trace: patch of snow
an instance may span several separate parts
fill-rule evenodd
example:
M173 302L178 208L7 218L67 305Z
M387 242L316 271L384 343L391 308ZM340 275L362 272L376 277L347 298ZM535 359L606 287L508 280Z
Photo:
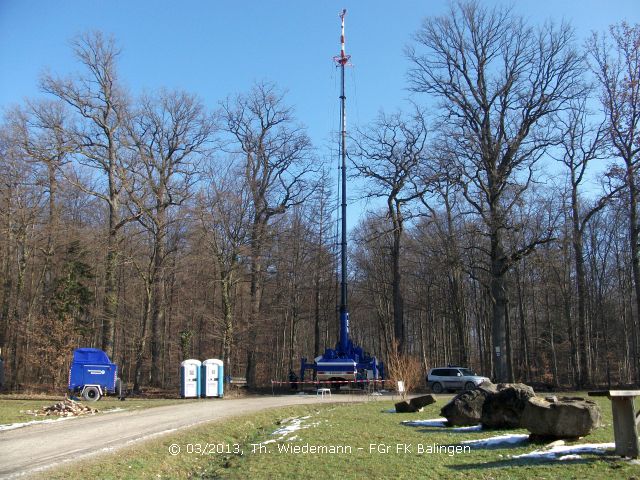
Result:
M403 421L402 423L409 426L417 426L440 427L446 427L447 418L441 418L422 420L415 420Z
M582 458L580 455L572 454L568 455L565 455L558 458L557 460L561 461L572 460L578 460Z
M6 431L25 427L31 425L39 424L50 423L78 418L78 416L71 416L67 417L62 417L50 419L42 420L34 420L26 422L17 423L9 424L4 424L0 425L0 431Z
M447 419L441 417L439 418L423 420L413 420L403 421L402 423L408 426L440 427L444 428L447 427ZM449 428L448 431L455 432L465 432L482 431L482 425L476 425L474 426L466 426L453 428Z
M302 425L303 421L309 419L311 416L304 416L306 417L293 418L289 424L281 427L274 431L271 435L280 435L285 436L303 428L309 428L311 425Z
M288 419L288 424L277 429L270 435L279 435L278 439L272 439L259 443L262 445L275 442L281 440L300 440L297 436L287 438L287 436L296 431L313 427L320 425L322 421L315 422L308 424L303 424L304 421L312 417L310 416L305 416L296 418Z
M478 447L495 446L505 444L515 444L523 442L528 441L529 435L527 434L504 434L506 435L501 435L487 438L483 439L467 440L459 442L462 444L472 445Z
M614 443L603 443L601 444L584 444L572 445L554 446L553 448L546 450L538 450L528 453L514 456L511 458L518 459L534 458L541 459L554 459L559 456L561 457L575 454L584 453L603 454L607 450L616 448Z

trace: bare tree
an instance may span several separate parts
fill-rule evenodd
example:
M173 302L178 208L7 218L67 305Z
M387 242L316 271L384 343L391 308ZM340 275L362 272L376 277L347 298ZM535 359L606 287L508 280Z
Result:
M508 302L506 274L513 264L550 236L539 238L510 252L505 250L504 233L509 227L509 215L514 204L529 186L534 174L534 166L548 146L559 141L551 126L554 114L563 109L579 88L579 81L583 72L582 59L572 46L573 34L567 25L555 26L549 23L536 31L506 8L485 8L475 1L462 1L452 5L448 15L426 19L414 38L417 45L408 49L407 54L413 65L409 72L410 88L416 92L432 94L441 100L442 126L453 158L462 170L465 197L481 217L486 226L490 244L489 250L492 306L493 310L492 329L495 378L503 382L507 378L506 339L505 322Z
M637 312L640 312L640 226L638 222L638 204L639 188L637 178L640 148L640 24L631 25L624 22L609 27L609 35L599 35L595 32L586 44L592 61L592 69L598 79L601 89L600 97L606 118L606 125L613 152L624 164L623 176L629 196L629 240L631 251L632 270L635 290ZM636 381L640 381L640 356L637 333L640 321L636 312L635 323L634 369L636 376Z
M250 234L250 306L249 321L250 341L257 343L247 347L246 377L249 386L254 387L256 383L256 356L258 332L258 322L262 297L264 269L264 250L266 246L268 230L267 226L272 218L283 213L292 206L300 204L314 192L308 176L313 170L311 163L311 142L303 127L296 123L292 108L285 104L284 95L272 83L258 83L249 92L223 102L222 109L224 128L230 136L229 150L237 155L242 166L244 179L250 191L252 215Z
M589 165L592 161L604 158L605 137L606 133L604 125L596 126L589 124L589 113L586 107L587 97L576 99L572 106L560 120L560 126L563 131L563 141L560 149L562 162L568 169L569 177L571 220L572 233L571 234L575 265L578 335L578 350L579 360L578 387L583 387L590 384L592 367L591 338L586 309L587 295L587 280L585 267L584 238L586 226L596 213L603 209L618 189L614 189L594 201L592 205L583 209L580 192Z
M40 216L45 196L37 181L38 175L35 163L27 161L24 150L13 141L20 136L20 131L16 132L15 122L0 130L0 189L2 193L2 226L3 248L5 255L3 270L4 280L2 305L0 309L0 347L10 352L8 365L11 375L9 385L15 387L26 369L20 358L28 353L29 348L31 325L34 304L30 301L31 279L28 270L33 264L37 250L37 240L33 234L40 222Z
M462 237L465 233L461 226L464 215L459 211L462 200L460 181L455 171L448 171L449 161L444 158L437 158L425 164L420 173L420 181L423 186L424 194L419 197L423 206L429 213L429 219L439 240L437 253L444 264L443 270L447 278L449 308L447 312L452 320L457 334L457 365L469 365L469 326L467 325L463 278L464 270ZM432 149L438 151L437 144Z
M162 90L155 96L143 96L136 112L132 114L127 130L131 153L127 166L131 180L122 179L136 208L135 216L152 238L151 256L153 260L147 279L151 285L150 321L151 325L151 381L154 386L161 386L161 333L165 318L166 258L172 252L168 245L168 234L171 221L170 208L182 205L192 194L191 188L197 180L198 167L205 153L205 147L216 127L211 116L207 114L202 103L193 96L184 92L171 92Z
M360 273L355 277L363 280L356 282L352 282L353 303L361 303L359 310L362 318L368 318L370 322L375 322L375 330L378 334L378 341L381 353L386 357L399 353L392 350L397 347L394 343L393 306L393 294L391 286L393 281L393 275L390 260L389 252L393 241L387 231L387 221L384 214L375 216L370 215L360 223L354 231L353 236L355 246L353 254L353 268ZM366 307L369 311L369 315L361 315ZM364 301L357 299L358 295L364 295Z
M68 136L76 155L77 165L86 167L104 177L100 187L76 183L79 188L104 201L108 207L108 226L101 341L102 347L109 355L113 355L118 300L116 280L116 271L119 253L119 232L128 219L122 217L121 151L121 132L127 113L127 100L117 75L117 59L120 52L113 38L106 38L101 32L85 33L72 42L75 57L86 70L74 78L59 78L47 73L41 80L41 88L66 103L75 114L75 118L70 120Z
M336 252L330 246L336 244L331 232L333 224L331 220L332 212L331 200L332 190L330 186L330 177L327 170L323 168L319 177L318 187L307 207L313 238L314 248L312 261L314 265L313 273L314 333L314 358L321 354L321 321L328 305L335 306L335 299L324 298L323 294L327 289L322 287L335 281L335 258L331 255ZM333 291L334 295L338 292Z
M388 115L380 113L376 121L366 129L359 129L354 139L356 148L352 160L359 176L368 180L366 191L367 197L382 198L386 201L386 214L389 221L389 230L393 239L391 247L392 273L393 324L395 341L394 345L403 353L406 339L401 267L402 241L404 233L405 222L412 218L411 204L424 194L424 186L419 186L418 177L421 165L425 160L425 152L427 131L423 113L417 110L412 118L406 119L399 113Z
M234 314L235 300L233 292L241 277L241 257L247 253L249 240L250 220L250 195L248 187L237 170L232 167L222 171L210 171L208 187L198 197L197 213L203 230L205 243L216 261L220 291L223 321L222 353L226 371L231 375L235 369L232 364L233 356L234 337L237 323Z
M66 135L68 113L61 102L43 100L36 102L29 102L25 108L15 108L8 113L8 122L11 126L11 142L21 153L23 159L27 162L33 164L37 177L36 181L44 186L44 193L47 197L46 244L44 248L44 262L38 285L42 285L43 311L48 310L52 295L55 257L59 234L60 212L58 195L60 179L60 170L72 153L72 147Z

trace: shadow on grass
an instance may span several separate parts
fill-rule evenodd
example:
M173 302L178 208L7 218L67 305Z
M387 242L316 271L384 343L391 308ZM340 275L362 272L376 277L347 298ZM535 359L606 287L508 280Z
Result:
M401 424L405 426L414 428L417 432L422 433L441 433L464 434L470 434L485 433L491 430L477 430L473 429L463 430L459 430L455 428L447 427L426 426L422 425Z
M510 468L540 466L555 466L562 467L568 465L587 465L599 461L607 461L617 462L621 458L606 454L599 455L595 454L589 454L589 456L582 456L579 459L561 460L557 457L527 458L518 458L504 459L493 461L478 463L472 463L448 466L449 469L462 472L467 471L488 469L501 468Z
M502 442L504 443L478 444L462 444L459 446L465 447L469 447L473 450L485 450L489 451L502 450L506 450L520 448L528 446L533 444L527 440L519 442L513 443Z

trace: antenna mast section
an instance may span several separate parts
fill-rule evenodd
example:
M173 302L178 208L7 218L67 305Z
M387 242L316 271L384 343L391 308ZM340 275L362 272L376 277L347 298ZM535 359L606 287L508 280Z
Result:
M346 106L345 83L345 65L347 65L350 59L350 55L346 55L345 50L345 32L344 25L347 11L344 9L339 15L341 20L341 51L339 56L334 57L334 61L340 66L341 72L341 93L340 97L341 109L341 128L340 143L341 165L341 283L340 306L340 329L339 350L341 354L345 354L348 350L349 338L349 316L347 304L347 245L346 222L347 205L346 194Z
M349 317L347 299L347 230L346 217L347 213L346 176L346 109L345 80L345 66L349 65L350 55L345 54L345 40L344 25L346 13L346 9L339 14L341 22L341 50L339 56L335 56L334 60L341 70L341 92L340 96L341 112L340 150L341 156L341 243L340 326L339 340L335 349L326 348L324 354L315 358L313 363L307 363L306 358L301 358L300 379L304 380L305 370L313 370L316 380L337 388L343 383L352 382L375 382L384 377L384 365L378 362L376 358L363 350L360 346L354 344L349 337Z

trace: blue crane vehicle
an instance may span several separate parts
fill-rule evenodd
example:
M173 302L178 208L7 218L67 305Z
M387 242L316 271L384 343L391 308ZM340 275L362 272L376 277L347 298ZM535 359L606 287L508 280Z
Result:
M112 362L104 351L93 348L79 348L74 350L73 355L73 360L70 368L69 375L68 390L73 395L79 395L87 401L97 401L103 396L109 394L116 394L122 399L122 385L120 380L117 376L117 366Z
M349 336L349 315L347 301L347 260L346 256L347 248L346 219L347 207L346 192L346 114L345 77L345 65L349 63L350 55L345 54L344 20L346 15L346 9L340 13L341 25L341 52L334 59L341 69L341 93L340 97L341 109L341 130L340 141L341 163L341 272L339 317L340 321L340 331L339 340L335 349L327 348L324 354L315 358L313 363L308 363L306 358L301 359L300 380L304 381L306 370L312 370L315 374L317 381L324 382L337 386L342 382L353 382L357 380L377 380L384 377L384 370L382 362L378 362L376 358L363 351L361 347L354 345Z

